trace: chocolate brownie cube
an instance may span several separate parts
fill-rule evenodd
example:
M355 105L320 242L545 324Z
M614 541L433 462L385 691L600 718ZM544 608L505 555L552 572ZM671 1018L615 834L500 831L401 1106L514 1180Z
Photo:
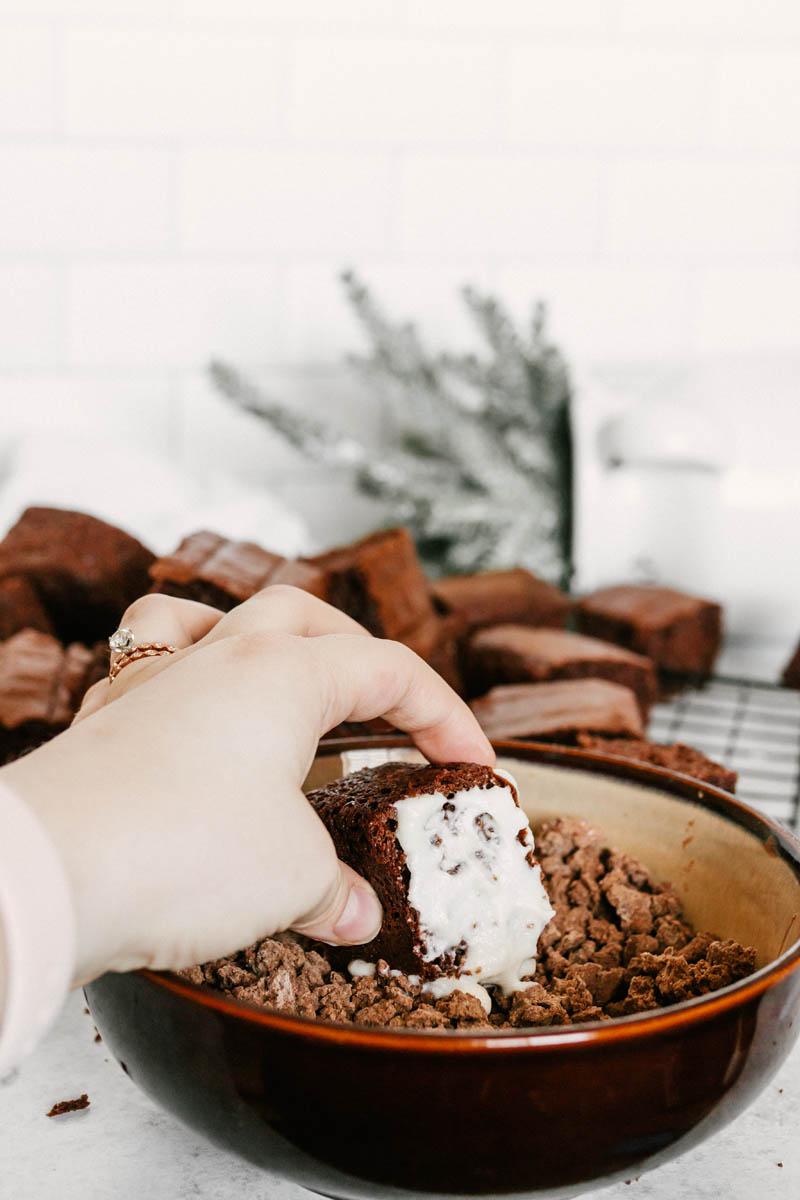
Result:
M350 545L337 548L305 560L324 571L328 578L328 600L368 629L375 636L399 640L410 631L417 629L435 615L428 584L410 534L404 527L378 531Z
M300 561L290 561L254 543L231 540L209 531L198 531L183 539L175 552L157 559L151 566L152 591L201 602L227 612L268 585L280 583L293 585L326 599L325 574L318 568Z
M706 675L711 671L720 646L722 634L722 609L718 603L690 595L674 589L652 585L622 585L601 589L583 598L576 607L577 627L586 634L608 640L648 657L662 670L668 673Z
M602 679L568 679L549 682L500 685L493 688L484 696L471 702L471 708L488 737L493 740L528 738L571 743L583 732L639 738L644 735L643 722L636 698L630 688Z
M34 587L26 578L19 576L10 576L0 580L0 641L6 640L27 627L41 632L53 634L53 625Z
M93 655L90 649L77 643L65 647L53 636L34 630L25 630L0 643L0 764L9 762L53 737L67 728L79 706L93 666Z
M413 650L440 674L451 687L460 694L464 690L458 663L458 638L463 628L458 618L431 615L417 626L401 635L398 639Z
M35 589L60 639L65 642L79 641L91 644L114 631L124 611L133 600L146 592L149 585L148 569L153 559L151 552L129 534L90 515L56 508L33 507L26 510L0 544L0 580L23 577Z
M577 743L580 747L631 760L660 766L730 792L735 793L738 773L710 759L698 750L682 743L664 744L654 743L640 737L601 738L587 732L578 735Z
M467 633L481 627L499 624L527 624L535 626L563 627L570 608L570 598L557 588L522 568L488 571L470 575L452 576L435 581L431 586L435 604L442 613L460 618Z
M371 882L384 908L383 926L374 941L350 951L354 959L385 960L394 967L428 979L444 975L469 974L479 983L497 983L507 988L532 968L539 936L552 914L534 858L532 833L511 780L485 766L461 763L430 765L390 762L354 773L309 794L308 799L332 835L338 856Z
M782 673L781 679L784 685L791 688L800 689L800 642L786 665Z
M464 656L469 693L473 696L481 695L498 684L548 681L561 679L600 678L630 688L635 694L642 714L645 718L657 691L654 667L649 659L609 643L566 631L517 625L500 625L476 631L466 642Z

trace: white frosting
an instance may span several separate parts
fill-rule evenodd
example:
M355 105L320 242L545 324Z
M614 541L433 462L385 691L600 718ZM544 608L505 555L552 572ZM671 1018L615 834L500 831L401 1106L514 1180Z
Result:
M355 978L362 977L369 977L374 976L376 969L376 964L359 959L354 959L348 965L348 970L351 976Z
M377 968L376 964L360 959L353 959L348 965L348 970L351 976L355 978L362 977L373 977L376 973ZM414 974L409 974L406 977L411 985L416 985L420 983L420 977ZM397 969L390 969L388 973L391 978L398 978L405 973Z
M516 788L510 776L502 775L509 783L488 788L473 787L454 793L450 799L441 792L409 797L395 803L398 841L404 851L410 876L408 901L417 910L424 944L422 956L427 963L466 945L457 969L460 975L478 976L481 984L497 984L507 993L525 986L520 979L534 969L538 939L553 913L537 866L531 867L527 857L534 844L527 817L515 801ZM524 844L518 837L524 830L527 836Z
M460 991L478 997L487 1015L491 1012L492 1003L491 998L487 990L468 975L458 977L447 976L425 981L422 986L423 993L437 999L447 996L456 991Z

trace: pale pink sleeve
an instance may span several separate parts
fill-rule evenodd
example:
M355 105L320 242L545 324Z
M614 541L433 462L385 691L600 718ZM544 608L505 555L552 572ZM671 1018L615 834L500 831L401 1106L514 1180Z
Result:
M0 1080L33 1050L58 1015L71 983L75 961L75 918L69 881L57 851L39 818L15 793L0 781Z

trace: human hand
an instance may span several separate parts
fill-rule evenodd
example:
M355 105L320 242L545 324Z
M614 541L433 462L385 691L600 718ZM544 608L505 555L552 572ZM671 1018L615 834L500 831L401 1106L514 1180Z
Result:
M291 928L337 944L367 942L379 929L381 910L369 885L337 859L331 840L300 790L321 735L344 720L364 721L382 716L412 735L419 749L434 761L459 760L494 763L494 753L469 710L436 673L403 645L372 638L346 616L295 588L274 587L224 615L205 606L155 595L136 602L122 621L136 630L137 640L169 641L180 647L176 654L128 665L113 684L96 684L73 728L2 771L2 778L38 812L61 854L72 885L77 924L77 984L106 971L140 967L177 968L224 955L277 930Z

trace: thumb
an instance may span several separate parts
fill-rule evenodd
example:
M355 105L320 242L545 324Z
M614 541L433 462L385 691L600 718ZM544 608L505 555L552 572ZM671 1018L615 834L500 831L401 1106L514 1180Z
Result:
M293 930L306 936L334 945L360 945L373 939L380 930L383 915L380 903L370 884L343 862L338 860L338 875L331 888L315 911L301 923L293 925Z

